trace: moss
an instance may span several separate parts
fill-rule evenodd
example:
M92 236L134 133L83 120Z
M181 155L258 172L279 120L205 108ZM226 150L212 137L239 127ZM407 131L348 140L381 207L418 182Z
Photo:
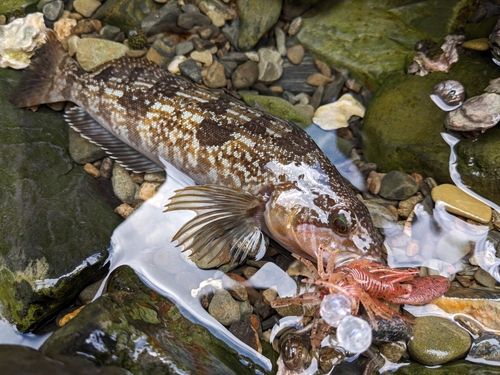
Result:
M303 115L295 109L293 105L281 98L269 96L265 96L249 94L240 93L240 95L246 104L250 106L254 106L256 102L261 106L264 111L276 116L287 120L299 125L309 125L312 123L311 119Z

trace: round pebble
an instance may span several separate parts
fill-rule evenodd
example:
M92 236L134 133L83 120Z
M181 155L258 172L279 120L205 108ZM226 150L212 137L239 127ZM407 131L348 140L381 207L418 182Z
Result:
M239 89L246 89L251 87L257 80L259 73L258 64L252 61L247 61L237 67L234 71L231 76L232 83L234 88Z
M203 82L207 87L212 88L218 88L225 87L227 82L226 81L225 70L223 65L217 61L216 61L206 69L202 71L202 76Z
M258 62L259 74L258 79L263 82L268 83L272 82L280 78L283 72L282 61L281 55L276 51L271 50L266 48L263 48L258 51L259 64ZM250 54L247 54L251 60Z
M287 58L295 65L299 65L302 61L304 57L305 53L305 48L301 45L297 45L288 49L287 54Z
M415 319L414 332L413 338L409 341L408 348L410 355L416 360L423 364L433 366L443 364L456 359L460 358L466 354L471 346L472 341L469 333L447 319L439 317L429 316Z
M386 199L404 200L409 198L417 192L419 188L418 183L409 175L405 173L398 171L391 171L385 175L381 182L381 186L380 188L379 195Z
M51 21L55 21L61 16L63 11L64 11L64 2L62 1L54 1L47 4L43 7L43 13L47 20Z
M130 203L134 198L136 190L136 184L132 180L128 171L124 168L118 163L115 163L113 167L113 171L111 179L113 188L115 194L122 202L126 203Z
M448 212L471 219L483 224L487 224L491 220L492 212L491 208L484 203L471 196L452 184L442 184L432 189L431 195L434 202L441 201L445 204L445 208Z
M89 17L101 6L100 2L96 0L76 0L73 2L73 6L76 11L83 16L88 18Z
M228 291L222 289L216 291L210 303L208 310L209 314L213 317L224 326L228 326L232 323L240 320L241 315L240 310L239 304L234 300Z

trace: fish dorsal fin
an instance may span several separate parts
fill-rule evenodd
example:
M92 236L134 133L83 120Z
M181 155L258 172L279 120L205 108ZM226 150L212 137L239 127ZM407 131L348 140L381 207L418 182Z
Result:
M202 185L198 186L190 186L176 191L166 206L165 212L180 210L191 210L196 212L196 216L185 224L172 239L178 242L178 246L184 246L184 251L191 250L191 256L195 256L199 262L204 258L203 263L208 268L216 267L229 261L234 264L241 261L250 255L260 258L266 253L267 240L261 229L267 196L255 196L242 189L215 185Z
M130 146L121 141L102 126L80 107L75 106L65 112L64 117L67 123L75 130L81 133L82 136L102 148L108 154L125 168L137 173L148 172L155 172L164 171L164 169L142 154Z

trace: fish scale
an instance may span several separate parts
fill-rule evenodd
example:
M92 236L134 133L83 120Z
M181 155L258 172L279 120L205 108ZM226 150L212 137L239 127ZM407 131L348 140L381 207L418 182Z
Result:
M166 211L190 209L198 215L185 225L174 238L194 257L209 259L208 266L212 267L226 262L244 259L247 255L262 256L265 250L265 235L270 236L290 251L315 259L320 246L326 255L335 250L340 263L359 257L380 260L380 246L367 209L355 196L348 184L311 138L297 126L287 121L243 105L225 94L206 91L181 77L175 76L146 60L126 57L106 63L90 73L85 72L63 50L53 33L49 33L47 43L36 53L36 57L11 97L11 102L20 108L58 101L69 101L77 105L64 115L68 123L85 137L97 144L128 169L138 172L154 171L166 168L168 174L182 173L190 177L198 186L187 187L171 198Z

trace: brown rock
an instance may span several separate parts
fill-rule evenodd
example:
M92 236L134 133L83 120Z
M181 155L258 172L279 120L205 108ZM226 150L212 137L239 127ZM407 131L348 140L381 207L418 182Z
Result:
M297 45L288 49L287 54L288 59L295 65L299 65L302 61L304 57L305 53L305 48L301 45Z
M315 64L316 66L320 72L322 74L327 77L331 77L331 70L329 66L324 62L320 60L315 60Z
M259 72L258 68L258 64L250 60L238 66L232 74L231 77L232 82L235 89L246 89L252 86L256 81L258 77Z
M134 211L134 210L129 204L125 203L124 203L117 207L116 206L115 212L125 219L129 217Z
M100 176L100 171L93 165L89 163L88 163L84 165L84 170L93 177L95 178L99 178Z
M333 81L331 78L325 76L320 73L314 73L308 77L306 81L309 85L317 87L320 86L324 86L329 83Z
M226 86L226 78L224 68L222 64L218 62L214 62L209 68L202 70L202 76L203 82L207 87L212 88L220 88Z
M139 197L144 200L148 200L154 196L161 185L161 183L157 182L144 182L141 186L139 192Z
M452 287L445 296L441 297L433 303L446 312L451 314L460 313L468 315L477 320L489 328L496 330L500 330L500 321L498 317L500 313L500 292L495 292L488 290L484 290L465 288Z

